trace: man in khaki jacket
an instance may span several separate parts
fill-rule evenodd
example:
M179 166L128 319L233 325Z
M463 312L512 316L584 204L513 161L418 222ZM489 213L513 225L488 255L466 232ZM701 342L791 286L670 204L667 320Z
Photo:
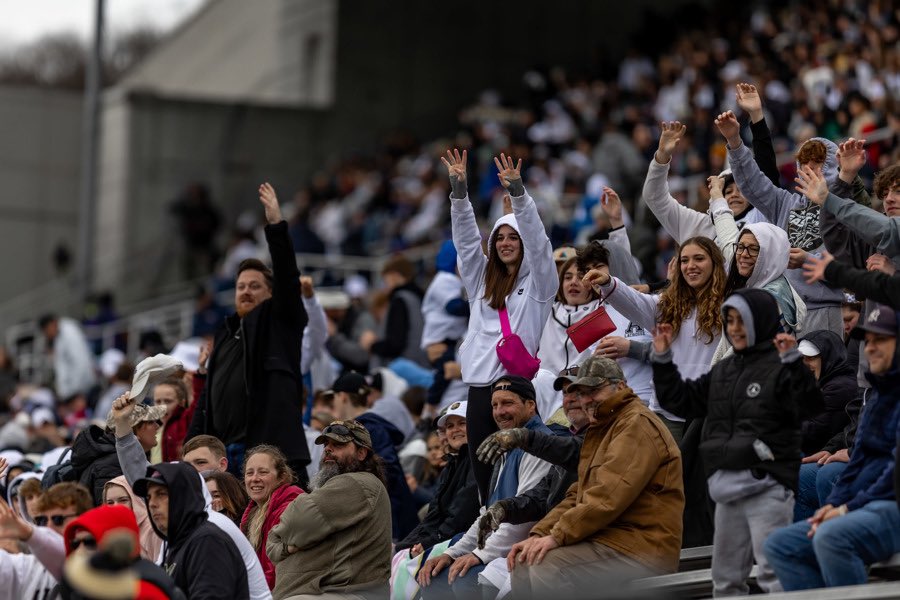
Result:
M321 599L367 600L388 597L391 555L391 509L380 460L373 452L370 434L363 425L353 419L332 422L314 442L324 446L320 468L311 483L311 492L297 497L284 511L278 524L270 531L267 544L267 554L276 566L276 584L272 594L276 600L316 598Z
M684 498L680 450L665 425L648 409L627 385L621 367L611 359L593 356L579 368L579 378L569 386L579 395L590 422L584 441L578 467L578 478L558 505L532 528L528 539L515 545L508 556L508 565L512 575L512 590L515 598L596 597L598 586L677 570L681 545Z

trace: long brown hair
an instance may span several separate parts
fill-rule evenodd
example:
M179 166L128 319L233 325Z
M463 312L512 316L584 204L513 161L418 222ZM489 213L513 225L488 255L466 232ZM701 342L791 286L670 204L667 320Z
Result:
M662 294L658 307L658 321L673 325L674 335L678 335L681 326L695 308L697 309L697 329L708 337L707 343L711 343L722 330L721 306L723 302L726 277L724 257L714 241L706 237L698 236L684 241L678 249L679 263L683 249L690 245L696 245L710 257L713 269L710 278L702 289L696 290L687 283L679 266L676 278Z
M245 509L250 501L248 496L241 483L231 473L214 470L210 470L203 473L204 480L208 482L211 480L215 482L223 504L223 508L222 513L238 525Z
M511 273L507 266L500 258L496 251L496 237L501 227L497 227L492 233L488 242L488 262L485 272L485 289L484 298L492 309L498 310L504 307L506 298L514 289L525 251L525 247L518 230L513 229L519 237L520 243L520 252L514 268ZM511 227L508 223L503 223Z
M559 283L556 296L556 300L562 304L566 305L567 303L564 292L565 273L574 265L575 265L578 271L582 272L582 267L579 263L581 259L573 256L562 263L558 269ZM593 287L589 287L589 302L599 298Z

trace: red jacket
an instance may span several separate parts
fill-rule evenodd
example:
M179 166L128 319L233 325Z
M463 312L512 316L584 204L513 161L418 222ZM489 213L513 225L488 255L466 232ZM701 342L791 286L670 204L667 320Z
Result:
M266 580L270 589L274 589L275 583L275 567L266 554L266 545L269 531L279 523L281 515L290 503L299 495L305 493L297 486L285 484L275 490L270 498L266 508L266 514L263 525L259 547L257 549L257 554L264 572ZM247 525L253 513L257 508L256 503L251 500L244 512L241 521L241 530L247 535Z
M182 447L194 415L200 394L203 389L206 380L205 375L194 374L192 380L193 400L187 408L177 406L164 427L161 439L162 460L166 462L181 461Z

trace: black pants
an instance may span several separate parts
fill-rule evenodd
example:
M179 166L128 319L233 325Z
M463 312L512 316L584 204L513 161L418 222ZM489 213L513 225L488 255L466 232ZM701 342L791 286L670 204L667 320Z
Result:
M478 460L475 453L479 445L492 433L499 430L492 416L491 397L491 386L478 387L470 386L468 392L468 401L466 415L467 441L473 473L477 484L481 503L486 504L490 496L490 482L494 466Z
M295 473L297 480L295 484L306 492L309 492L309 480L306 466L299 461L288 460L288 464Z

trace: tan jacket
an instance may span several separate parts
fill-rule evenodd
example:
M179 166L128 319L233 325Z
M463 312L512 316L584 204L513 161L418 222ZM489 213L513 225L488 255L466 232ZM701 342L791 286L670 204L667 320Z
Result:
M304 594L320 594L333 591L347 592L383 587L386 594L390 573L391 551L391 507L386 487L376 476L365 472L338 474L320 488L308 494L302 494L293 500L281 515L280 522L268 532L267 553L276 568L276 583L273 596L278 599ZM287 550L288 546L296 546L299 550L289 555Z
M626 388L601 404L597 410L598 421L589 426L582 447L578 469L578 481L572 484L563 500L532 528L531 535L551 535L562 546L588 541L600 543L661 572L677 571L682 538L684 501L681 455L677 445L664 424L644 406L630 388Z

